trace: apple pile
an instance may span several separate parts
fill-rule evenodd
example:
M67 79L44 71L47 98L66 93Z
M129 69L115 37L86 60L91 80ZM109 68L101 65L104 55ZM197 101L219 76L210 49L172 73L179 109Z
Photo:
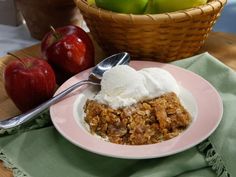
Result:
M100 8L101 8L115 12L123 13L142 14L155 14L169 12L177 11L195 7L206 4L208 0L88 0L88 4L91 5L95 5Z
M5 89L8 95L19 109L23 112L25 112L33 108L52 97L56 88L56 84L60 85L70 77L80 72L93 66L94 64L94 46L88 34L79 27L73 25L69 25L55 29L53 29L46 34L41 43L42 58L20 58L12 54L17 59L9 62L4 71L4 83Z

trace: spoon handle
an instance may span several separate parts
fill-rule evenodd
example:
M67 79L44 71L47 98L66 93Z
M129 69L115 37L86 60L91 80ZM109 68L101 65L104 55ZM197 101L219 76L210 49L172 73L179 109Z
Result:
M19 115L2 121L0 121L0 128L6 129L15 127L24 123L28 121L29 120L36 118L38 114L45 110L49 107L55 103L59 101L65 96L69 93L71 92L82 85L86 84L90 84L99 85L98 83L93 82L89 80L83 80L71 86L65 90L58 94L54 96L45 102L34 108L30 110L25 113Z

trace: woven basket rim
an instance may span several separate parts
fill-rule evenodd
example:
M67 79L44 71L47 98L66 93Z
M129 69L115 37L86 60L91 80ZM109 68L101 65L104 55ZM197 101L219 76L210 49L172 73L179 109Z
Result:
M152 21L152 22L158 19L158 21L163 20L163 21L183 19L184 18L190 18L204 14L208 14L213 12L216 11L221 8L226 4L227 0L212 0L206 4L198 7L182 10L173 12L157 14L127 14L114 12L95 7L96 6L90 6L88 5L86 0L74 0L78 8L83 11L92 15L92 14L97 16L98 14L101 19L111 19L119 21L130 21L138 23L141 22L141 23L145 21Z

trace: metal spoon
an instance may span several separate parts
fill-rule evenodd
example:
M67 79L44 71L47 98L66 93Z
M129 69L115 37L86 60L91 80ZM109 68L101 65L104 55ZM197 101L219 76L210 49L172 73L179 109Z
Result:
M0 128L6 129L15 127L20 125L34 118L36 118L36 115L47 109L47 108L61 100L66 95L82 85L87 84L100 85L100 82L104 72L108 70L117 65L119 65L128 64L130 60L130 56L127 52L123 52L121 53L115 54L106 58L94 67L91 72L87 80L83 80L73 85L67 89L56 95L47 101L41 104L35 108L27 112L17 116L13 117L10 118L6 120L0 121Z

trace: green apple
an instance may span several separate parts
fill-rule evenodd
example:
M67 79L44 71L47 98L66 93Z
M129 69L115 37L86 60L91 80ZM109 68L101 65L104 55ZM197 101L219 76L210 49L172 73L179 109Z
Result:
M95 4L95 0L87 0L89 6L90 5L94 5Z
M101 8L115 12L124 13L139 14L143 14L146 8L148 1L149 0L95 0L96 4L96 6Z
M149 0L145 13L155 14L156 13L160 13L171 12L175 11L182 10L199 6L207 3L207 0Z

